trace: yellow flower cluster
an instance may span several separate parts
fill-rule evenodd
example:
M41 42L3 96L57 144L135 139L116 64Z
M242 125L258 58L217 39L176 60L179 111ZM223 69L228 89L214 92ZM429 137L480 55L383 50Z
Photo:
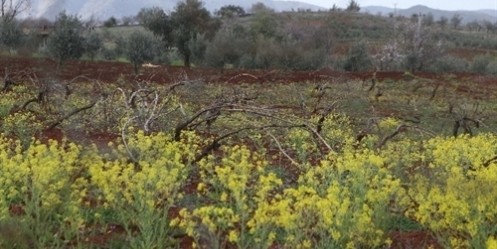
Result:
M442 242L451 247L464 247L483 248L488 237L495 234L495 224L497 224L497 214L495 210L497 203L497 190L494 186L497 181L497 163L495 159L497 155L497 136L486 134L473 137L465 136L454 138L436 138L426 142L425 149L426 167L418 170L411 179L411 186L408 191L419 207L408 210L407 214L426 226L442 238Z
M11 207L20 206L29 224L38 228L32 233L43 242L36 247L49 248L60 242L53 242L53 231L62 230L67 241L78 236L79 229L88 224L88 217L102 217L98 212L103 208L116 213L122 223L127 228L135 224L143 234L140 242L147 248L168 239L167 231L169 231L168 212L173 205L177 204L182 195L180 189L186 181L191 167L190 163L195 156L198 138L194 134L185 133L181 141L176 142L168 135L162 133L146 136L142 131L131 135L126 145L115 147L112 143L113 152L102 155L95 149L85 149L72 143L51 141L45 144L38 141L33 142L25 149L19 140L13 140L0 136L0 223L22 213L11 213ZM92 207L90 202L96 200L104 206ZM51 239L43 241L48 235Z
M311 154L309 153L315 152L316 149L314 144L308 142L312 139L312 136L310 132L306 130L295 128L297 129L292 129L287 136L288 140L287 142L289 143L291 149L297 152L299 158L303 161L305 161L306 155Z
M493 238L494 237L489 237L486 244L486 248L489 249L497 249L497 239Z
M92 183L102 192L100 198L104 200L106 204L112 207L124 207L129 206L153 210L160 206L170 208L180 195L179 190L186 180L190 169L188 162L194 158L196 145L189 143L195 139L193 134L185 134L183 141L174 142L171 136L164 133L160 133L149 136L140 131L128 139L127 146L123 145L118 146L118 160L107 160L103 158L97 161L93 161L89 166L89 171Z
M355 140L355 136L352 127L353 127L350 119L347 115L338 113L329 116L324 120L323 125L322 135L327 141L334 149L340 149L347 146L352 144ZM313 120L316 121L316 118Z
M391 202L400 188L400 182L392 177L384 165L384 159L370 151L355 154L347 153L333 161L329 160L322 161L320 165L314 167L301 176L298 186L285 189L281 195L276 195L274 199L260 204L255 212L253 220L258 226L271 225L284 231L286 244L293 248L297 248L310 243L313 248L320 245L333 245L344 248L349 247L354 248L362 246L378 246L388 243L381 226L382 222L380 215L388 210L387 203ZM309 240L309 238L321 238L321 240Z
M178 219L173 221L173 225L177 225L198 241L204 236L208 236L210 241L214 241L211 247L228 242L235 244L242 248L247 248L248 245L264 245L269 246L275 238L274 234L270 235L271 230L266 227L259 227L253 214L258 203L263 203L272 196L275 189L282 185L282 180L267 169L267 162L256 153L251 153L246 147L234 146L226 149L225 155L220 162L212 156L200 162L200 182L198 187L200 199L208 198L203 205L193 208L193 210L183 209ZM203 227L207 228L209 234L202 233ZM223 232L227 232L227 238L223 237Z
M386 117L388 118L384 118L379 121L378 124L380 130L386 130L388 131L396 128L401 123L398 119L391 117Z
M42 129L42 124L38 120L34 114L30 112L16 112L4 118L2 123L1 128L5 135L9 136L13 136L19 139L24 143L28 144L34 135Z
M86 160L82 156L81 148L74 144L60 144L55 141L50 141L47 145L36 141L24 151L19 141L15 142L2 137L0 141L0 185L2 200L0 206L0 220L9 217L8 208L14 204L24 204L26 213L38 219L43 218L55 220L62 220L76 226L84 225L81 210L82 199L86 196L88 183L84 176Z
M324 160L321 164L310 169L301 175L298 186L283 187L283 181L268 169L267 163L254 153L250 153L246 148L235 146L227 149L219 163L212 157L201 162L201 181L198 186L200 197L207 196L205 203L191 210L183 209L179 218L173 222L199 241L202 237L202 227L206 227L211 237L220 244L230 242L244 248L247 244L268 248L276 241L283 241L289 248L314 248L321 245L354 248L362 246L381 246L389 243L382 226L384 215L388 210L388 206L402 190L399 180L395 180L386 166L384 158L368 150L358 153L348 152L331 160ZM227 216L222 218L214 216L222 213ZM224 237L223 228L228 234Z
M31 95L35 93L31 91L25 86L19 85L15 85L17 86L14 86L12 91L3 92L2 94L2 98L0 98L0 117L3 118L7 116L14 106L27 100L33 97Z
M268 166L257 154L248 152L245 148L236 146L229 148L218 162L214 156L201 163L201 181L198 186L200 197L206 197L199 207L184 210L177 222L191 235L200 239L201 235L200 228L205 226L217 229L213 233L219 243L230 242L242 248L247 244L267 248L277 241L290 248L348 248L388 246L391 242L388 236L388 231L396 217L402 216L425 227L434 232L442 245L455 248L477 247L482 248L493 243L497 215L494 210L497 200L497 193L494 186L497 181L497 139L494 135L483 134L474 137L464 136L456 138L438 137L432 139L415 141L407 138L401 138L379 150L368 149L368 146L351 146L353 139L345 134L341 141L342 148L326 156L319 164L302 170L296 185L284 185L282 179L270 171ZM296 130L291 132L285 144L298 151L298 143L307 144L312 143L309 132ZM208 214L199 211L206 209L229 213L226 220L216 220L221 224L214 226L216 219L212 218L213 211ZM398 122L393 119L382 120L383 129L395 128ZM224 227L225 231L221 232L219 227Z
M102 216L99 212L115 213L119 222L125 227L130 244L150 248L171 243L171 227L182 229L195 240L194 246L208 248L270 248L276 245L288 248L371 248L388 247L391 242L388 236L397 218L413 223L435 234L441 245L450 248L496 248L497 200L497 135L481 134L475 136L443 137L415 140L400 136L386 144L380 149L355 140L348 118L333 114L323 122L322 138L334 147L327 156L318 149L314 134L305 129L293 129L280 141L283 149L290 148L289 156L299 156L300 163L307 166L296 172L283 172L268 162L272 155L264 155L265 150L256 152L239 145L227 146L197 163L193 163L203 142L195 133L185 132L180 141L175 141L170 134L162 133L147 134L130 130L124 142L117 145L111 144L107 154L67 142L31 142L27 146L4 135L0 135L0 222L15 217L11 208L16 205L23 206L23 220L34 219L30 225L38 224L38 231L49 221L49 231L58 231L69 227L75 232L71 235L64 235L67 240L76 237L82 226ZM182 201L186 182L196 187L196 195ZM397 123L395 119L384 119L380 125L386 129L394 128ZM169 222L171 207L178 207L179 215ZM38 244L39 248L49 248L51 244ZM94 200L97 207L87 205ZM140 233L130 227L137 227Z

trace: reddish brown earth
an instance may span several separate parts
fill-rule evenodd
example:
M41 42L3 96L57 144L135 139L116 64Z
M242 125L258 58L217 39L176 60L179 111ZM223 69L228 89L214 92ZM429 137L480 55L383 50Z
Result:
M140 75L134 75L132 66L128 63L100 61L96 62L86 61L67 61L58 72L56 64L52 59L40 58L0 57L0 76L7 67L10 76L15 79L29 79L29 77L41 79L47 79L72 80L79 76L98 80L102 82L112 83L121 79L140 82L145 81L166 84L176 83L186 80L200 80L207 83L294 83L319 82L323 81L342 82L349 79L359 79L366 80L373 77L373 72L357 73L338 72L328 69L324 69L313 71L261 70L224 69L202 68L188 68L177 66L142 67ZM408 77L404 72L377 72L375 77L379 80L389 79L398 80ZM486 83L497 83L497 77L481 77L471 74L453 74L457 79L477 79ZM415 76L430 79L443 79L446 75L431 73L416 73Z
M393 242L390 249L424 249L426 248L441 249L442 247L437 241L433 235L428 232L418 231L414 231L412 232L392 232L390 236Z

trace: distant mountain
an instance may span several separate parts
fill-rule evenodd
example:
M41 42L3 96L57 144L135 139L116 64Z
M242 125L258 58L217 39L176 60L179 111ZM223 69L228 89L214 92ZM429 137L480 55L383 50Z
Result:
M280 12L283 11L290 11L295 10L293 11L304 10L310 10L314 11L325 10L329 10L326 8L322 7L305 3L296 1L273 1L274 5L273 4L275 10Z
M36 17L44 17L53 20L61 11L65 11L70 14L75 14L84 19L88 19L92 18L100 20L105 20L112 16L119 18L136 15L141 8L157 6L171 12L180 0L76 0L32 0L32 7L31 16ZM395 11L399 15L410 17L413 14L426 14L431 13L436 20L443 16L449 18L458 13L463 19L463 23L474 21L488 20L493 22L497 22L497 10L463 11L449 11L434 9L422 5L418 5L407 9L396 9L380 6L370 6L362 7L360 11L376 14L380 13L385 16ZM248 10L255 4L260 2L277 11L308 10L316 11L319 10L326 10L326 8L297 1L265 0L204 0L205 6L209 11L213 12L227 5L238 5Z
M380 13L383 15L387 15L394 12L398 15L409 17L415 14L426 14L431 13L436 21L443 16L449 19L457 14L463 18L462 21L464 23L475 21L481 21L486 20L496 22L497 14L496 10L467 11L449 11L429 8L429 7L421 5L417 5L407 9L398 9L396 10L392 8L377 6L369 6L361 8L362 11L367 12L374 14Z
M497 10L486 9L484 10L478 10L478 12L487 14L488 15L495 17L496 19L495 21L497 22Z
M133 16L137 14L141 8L158 6L171 12L180 0L88 0L84 1L80 0L33 0L31 15L33 17L44 17L53 20L60 12L65 10L69 14L76 14L83 19L88 19L93 18L101 20L105 20L112 16L119 18L127 16ZM309 9L315 11L325 9L318 6L296 1L257 0L209 0L204 2L207 9L212 12L219 9L223 6L232 4L240 6L247 10L251 8L255 3L261 2L267 6L278 11L287 11L303 9Z
M387 15L394 12L394 10L395 9L382 6L369 6L365 7L361 7L361 11L363 12L367 12L371 14L376 14L380 13L382 15Z

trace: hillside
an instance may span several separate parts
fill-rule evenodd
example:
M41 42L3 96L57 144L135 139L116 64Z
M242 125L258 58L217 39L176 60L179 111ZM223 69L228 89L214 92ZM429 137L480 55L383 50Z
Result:
M486 20L490 21L495 22L497 17L497 12L494 10L468 11L460 10L462 11L449 11L430 8L426 6L421 5L417 5L407 9L397 9L380 6L371 6L363 7L362 10L364 12L368 12L372 14L380 13L383 15L388 15L395 12L401 16L409 17L415 14L427 14L431 13L437 21L440 17L445 17L449 19L455 15L459 15L463 18L462 21L464 23L468 23L474 21L481 21Z
M480 10L477 12L486 13L484 14L492 16L496 18L496 22L497 20L497 10L487 9L483 9L485 10Z
M220 17L221 28L214 31L208 39L197 37L188 41L188 48L192 48L191 54L183 54L173 48L184 44L169 44L172 49L162 49L163 44L153 39L154 56L146 61L156 64L184 65L191 61L194 66L221 68L268 69L299 70L318 70L325 67L337 70L355 71L382 70L397 71L458 72L474 72L484 74L497 74L497 30L493 24L479 25L461 25L457 27L436 22L422 22L422 27L415 26L410 15L422 13L432 13L437 21L440 15L451 15L458 13L431 9L424 6L417 6L404 10L394 10L401 15L394 19L386 15L376 15L375 12L388 12L388 8L378 6L369 8L370 13L358 13L334 10L309 12L305 11L267 13L261 12L237 18L224 19ZM160 0L149 0L118 5L130 0L109 0L105 1L89 0L89 1L68 6L67 12L77 12L80 17L89 18L85 13L98 13L93 18L102 20L102 16L130 16L143 7L153 7ZM101 36L104 46L97 55L97 59L122 61L127 59L127 45L123 43L137 27L129 27L125 24L114 29L97 23L97 35ZM26 43L15 47L19 53L38 56L47 56L46 51L33 45ZM57 14L57 8L61 8L57 0L52 0L34 5L45 13ZM209 1L207 7L212 10L217 6L224 5L226 0ZM164 9L173 8L177 0L160 1ZM287 8L306 9L298 2L285 2ZM275 8L279 2L266 0L268 7ZM479 12L461 12L465 17ZM421 35L424 42L420 45L416 42ZM258 0L245 1L246 6ZM82 36L88 36L92 32L83 32ZM170 36L174 38L175 32L184 32L178 29ZM72 0L67 0L64 4L70 4ZM5 50L6 55L12 51ZM369 11L367 6L363 11ZM25 22L26 27L31 22Z
M93 18L101 20L105 20L112 16L119 18L136 15L141 8L158 6L167 10L172 10L179 0L144 0L140 1L130 0L90 0L86 1L72 0L33 0L30 16L35 17L43 17L53 20L61 11L65 11L70 14L76 14L83 19L88 19ZM385 16L395 12L399 15L408 17L414 14L426 14L431 13L436 20L442 17L450 18L457 14L463 18L462 22L465 23L476 21L488 20L493 22L497 22L497 11L491 9L476 11L450 11L435 9L420 5L417 5L407 9L397 9L381 6L367 6L361 8L362 12L368 12L372 14L381 14ZM205 2L205 6L209 11L213 12L226 5L237 5L242 7L247 10L256 3L260 2L273 9L279 12L284 11L310 10L315 11L328 9L322 7L297 1L265 0L210 0Z
M65 10L70 14L76 14L84 19L96 18L94 19L104 20L112 16L118 18L136 15L141 8L158 6L167 10L172 10L180 0L144 0L140 1L130 0L90 0L86 1L72 0L34 0L32 6L32 11L31 16L36 17L44 17L53 20L58 13ZM248 10L255 3L261 2L267 6L278 11L288 11L302 9L310 9L315 11L323 8L313 5L295 1L252 0L239 1L235 0L211 0L205 1L205 6L209 11L213 12L223 6L230 5L238 5Z

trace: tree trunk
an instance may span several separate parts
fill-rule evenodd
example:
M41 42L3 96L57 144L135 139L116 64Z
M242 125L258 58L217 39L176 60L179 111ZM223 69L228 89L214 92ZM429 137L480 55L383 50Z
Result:
M190 54L186 53L184 56L184 66L188 68L190 68L191 67Z
M140 65L141 64L137 63L132 64L134 65L134 69L135 75L138 75L139 73Z

